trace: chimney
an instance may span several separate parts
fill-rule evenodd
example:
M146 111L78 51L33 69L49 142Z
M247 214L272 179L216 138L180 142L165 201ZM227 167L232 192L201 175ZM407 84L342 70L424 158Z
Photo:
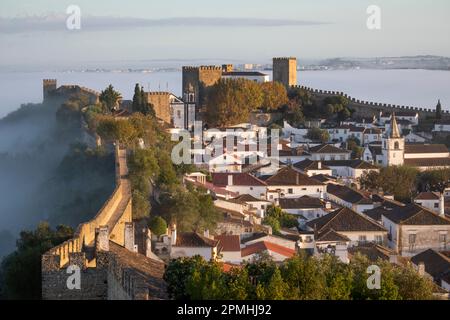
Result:
M125 231L124 242L124 247L128 250L134 252L135 239L134 228L134 224L131 222L126 222L125 224L125 228L124 233Z
M322 165L321 161L318 161L318 169L321 170L322 169Z
M144 235L145 244L144 242L145 247L145 253L147 257L152 257L152 252L151 239L152 235L150 229L147 228L143 230L144 234Z
M296 173L296 185L299 185L299 173Z
M109 251L109 230L108 226L100 226L100 227L96 229L95 239L96 251Z
M209 230L207 228L204 232L204 237L209 238L210 238Z
M171 229L171 245L176 245L177 239L177 232L176 225L177 224L173 223Z
M231 175L228 175L228 186L232 186L233 184L233 175L229 174Z
M419 262L418 267L418 272L420 276L424 276L425 274L425 266L424 262Z
M440 194L439 203L439 214L441 217L445 217L445 208L444 193L442 193Z

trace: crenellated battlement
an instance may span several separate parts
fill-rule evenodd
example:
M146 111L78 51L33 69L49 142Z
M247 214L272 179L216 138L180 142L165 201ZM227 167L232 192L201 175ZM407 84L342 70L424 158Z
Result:
M171 93L166 91L153 91L149 92L144 92L148 95L153 96L166 96L171 95Z
M115 230L118 223L127 222L131 222L131 192L128 180L122 177L123 173L127 171L125 160L126 155L126 151L120 148L116 145L115 153L116 173L116 187L112 194L93 219L78 226L73 238L66 241L46 252L42 258L42 269L49 270L53 268L62 268L68 264L70 259L70 255L76 253L81 253L86 246L94 247L96 236L96 230L102 226L108 226L111 233L114 237L115 232L120 235L120 230ZM122 246L124 243L123 236L115 236L113 240ZM95 265L95 261L90 264Z
M317 89L312 88L304 86L292 86L292 88L297 88L305 90L313 94L325 97L328 96L341 96L347 98L350 102L352 108L367 108L369 112L388 111L388 112L397 111L415 111L419 113L419 116L431 115L435 113L435 109L427 107L418 107L412 106L398 105L368 101L357 99L351 96L340 91L333 91ZM443 113L450 116L450 110L443 110Z
M284 61L297 60L297 58L295 57L274 57L273 60L276 61Z

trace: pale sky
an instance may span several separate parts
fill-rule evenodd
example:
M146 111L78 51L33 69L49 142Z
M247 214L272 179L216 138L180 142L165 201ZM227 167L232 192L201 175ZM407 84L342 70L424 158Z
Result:
M363 57L417 55L428 54L450 56L450 0L421 1L409 0L242 0L166 0L162 1L144 0L1 0L0 5L0 68L45 68L72 67L129 61L184 59L213 59L248 62L269 62L272 56L295 56L300 59L317 59L337 57ZM81 30L71 31L66 28L66 8L70 5L78 5L81 10ZM366 10L369 5L378 5L381 9L381 31L368 30L366 26L367 15Z

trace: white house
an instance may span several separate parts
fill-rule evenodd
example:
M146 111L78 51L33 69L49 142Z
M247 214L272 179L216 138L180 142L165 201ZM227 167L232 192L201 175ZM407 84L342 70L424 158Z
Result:
M331 168L327 167L328 166L323 165L322 161L315 161L308 159L298 162L293 166L294 168L299 170L309 176L320 175L320 174L332 176L333 174Z
M311 160L325 161L330 160L350 160L351 151L338 148L333 145L329 144L322 144L309 148L308 152L311 154Z
M305 195L319 198L326 192L326 185L299 172L291 167L284 167L277 172L276 174L265 179L265 182L267 186L267 200L272 201L278 198L297 198Z
M320 218L309 221L306 225L309 230L314 231L319 234L323 234L331 230L332 231L338 233L340 237L342 237L341 241L346 242L348 241L350 246L355 246L359 244L371 243L384 244L387 239L387 230L382 226L376 222L348 208L344 207Z
M449 237L450 229L450 220L416 204L410 204L403 207L399 207L382 214L382 223L389 233L389 247L395 250L404 256L412 256L423 251L428 249L441 250L448 250L450 243Z
M214 239L219 241L219 246L221 247L220 256L220 260L229 263L238 264L242 261L241 256L241 250L240 235L215 235Z
M434 125L434 127L433 131L436 132L450 132L450 120L448 119L438 120Z
M303 217L307 220L311 220L322 216L328 213L331 208L331 204L320 199L307 196L303 196L298 198L280 198L278 202L279 207L285 212L294 215Z
M260 179L248 173L212 173L212 178L214 186L223 188L238 195L247 194L259 199L265 199L266 195L267 184Z
M362 192L356 190L349 187L330 183L327 185L327 189L326 198L340 205L351 209L359 213L363 213L364 211L374 209L374 204L373 200Z
M331 175L337 177L354 181L361 177L363 174L368 173L372 171L379 172L379 168L365 161L356 159L357 160L346 160L324 161L323 163L326 167L330 168L332 172Z
M218 243L219 245L219 240L214 240L207 237L194 232L188 232L180 233L174 232L176 233L172 233L172 239L173 243L171 248L170 257L174 259L181 257L192 257L196 255L200 255L207 261L216 259L219 253L220 253Z
M425 208L443 216L445 213L445 207L444 194L441 194L437 192L421 192L421 193L417 195L414 199L414 203Z
M269 75L258 71L228 71L222 73L222 78L225 79L244 79L260 83L268 82L271 80L270 79Z

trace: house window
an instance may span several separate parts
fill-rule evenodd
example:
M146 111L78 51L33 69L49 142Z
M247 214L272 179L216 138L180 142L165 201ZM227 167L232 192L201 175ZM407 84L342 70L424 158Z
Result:
M253 190L253 187L250 187L250 190Z
M440 248L441 250L445 250L447 247L447 235L445 234L440 234L439 237Z
M439 203L435 203L434 206L434 208L439 208Z
M409 244L409 250L412 251L415 249L416 239L416 234L409 234L408 240Z
M293 194L293 189L291 188L289 188L288 191L289 194Z
M420 202L416 202L417 205L422 206L422 203Z
M382 244L383 242L383 237L380 235L376 235L375 238L375 242L378 244Z
M364 243L367 242L367 237L364 235L360 235L358 239L359 244L360 243Z

